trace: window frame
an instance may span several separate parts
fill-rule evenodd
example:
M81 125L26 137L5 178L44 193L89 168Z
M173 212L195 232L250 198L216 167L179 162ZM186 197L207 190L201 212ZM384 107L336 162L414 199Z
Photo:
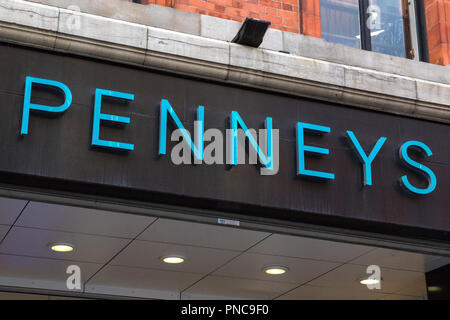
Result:
M401 0L402 2L403 31L404 37L403 42L406 54L405 58L429 62L425 14L424 4L424 0ZM371 32L366 22L370 16L368 12L368 9L370 5L370 0L358 0L359 14L360 44L360 49L368 51L372 51L372 41Z
M416 34L418 46L418 52L419 60L425 62L430 62L429 58L428 37L426 21L425 9L424 0L414 0L414 4L416 24Z
M369 18L368 9L370 5L370 0L359 0L359 8L361 40L361 49L368 51L372 51L372 39L370 30L368 27L366 22ZM414 59L414 52L412 42L412 34L410 18L410 0L401 0L402 2L403 31L404 35L404 41L406 57L404 58Z

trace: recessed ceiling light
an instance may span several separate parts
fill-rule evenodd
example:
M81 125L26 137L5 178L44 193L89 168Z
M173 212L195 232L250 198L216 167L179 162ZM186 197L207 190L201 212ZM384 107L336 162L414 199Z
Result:
M178 256L165 256L161 258L163 262L170 264L179 264L184 262L184 257Z
M56 252L63 253L70 252L74 250L74 246L72 244L66 243L53 243L49 245L49 246L51 250Z
M288 268L283 266L268 266L264 268L263 267L263 271L267 274L274 275L280 275L286 273L288 270Z
M379 279L367 278L368 279L364 279L360 280L360 283L364 285L375 285L381 282L380 281Z

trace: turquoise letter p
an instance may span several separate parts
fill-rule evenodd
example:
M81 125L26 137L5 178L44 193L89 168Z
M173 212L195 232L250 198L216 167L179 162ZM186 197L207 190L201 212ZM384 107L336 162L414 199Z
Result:
M23 108L22 123L21 130L21 134L24 135L28 134L28 127L30 111L33 110L37 110L45 112L59 113L63 112L68 109L71 104L72 100L72 95L68 87L62 83L56 81L44 79L30 77L26 77L25 91ZM31 96L32 86L34 83L37 84L56 87L60 89L64 92L65 96L65 100L63 104L59 106L49 106L31 103Z

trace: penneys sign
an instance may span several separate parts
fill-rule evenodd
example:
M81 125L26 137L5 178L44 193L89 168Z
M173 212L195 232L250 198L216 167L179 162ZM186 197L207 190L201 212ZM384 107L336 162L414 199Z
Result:
M260 130L260 143L258 144L255 132L250 130L238 111L232 110L229 117L229 127L227 131L227 164L233 166L238 165L238 136L249 140L249 150L256 152L263 175L275 175L279 169L279 137L278 130L273 129L272 117L265 117L265 130ZM72 104L72 94L68 86L58 81L26 76L21 128L21 136L29 135L29 118L31 113L37 111L42 113L57 114L64 113ZM160 103L159 118L159 155L166 155L168 117L180 134L174 140L182 139L180 145L183 149L183 155L192 152L196 164L202 164L205 156L205 106L197 106L197 117L194 127L193 139L168 100L163 98ZM135 148L135 144L128 142L122 142L100 139L100 128L103 121L112 124L130 124L130 117L125 117L102 112L102 98L109 97L130 101L134 101L134 94L96 88L94 101L91 146L105 148L116 151L132 152ZM309 154L330 156L329 149L305 144L305 132L316 134L330 133L332 127L300 121L296 123L297 175L301 177L322 180L335 180L335 173L307 169L305 155ZM399 182L405 191L417 195L426 195L430 193L436 188L437 180L435 173L428 167L412 159L407 152L411 149L415 149L429 157L433 154L429 146L420 141L410 140L402 143L398 149L399 156L404 166L421 174L427 181L427 185L419 188L409 181L408 176L404 175L399 178ZM363 170L363 186L372 186L372 165L388 137L378 137L371 150L364 150L353 131L346 129L346 136ZM59 106L51 106L32 103L31 98L33 85L39 85L61 90L64 94L64 102ZM215 145L212 141L213 148L209 148L209 164L224 164L214 155L221 154L224 148L222 143L217 144L221 134L214 136ZM239 130L243 131L241 135L237 134ZM188 155L188 161L180 163L190 163Z
M450 125L350 106L162 73L144 69L10 45L0 44L0 145L0 183L22 187L32 187L84 195L91 197L97 195L126 201L135 200L229 213L232 219L235 214L252 219L269 218L278 220L321 224L355 230L373 230L390 234L408 232L412 235L434 239L450 239L450 160Z

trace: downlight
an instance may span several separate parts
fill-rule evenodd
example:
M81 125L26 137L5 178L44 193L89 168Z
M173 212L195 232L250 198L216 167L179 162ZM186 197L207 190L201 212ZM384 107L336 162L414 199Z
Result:
M280 275L285 274L288 270L288 268L283 266L268 266L264 268L263 267L263 271L267 274L272 275Z
M179 264L184 262L185 261L184 257L180 256L165 256L160 259L165 263L170 264Z
M430 286L427 288L429 292L438 292L442 291L442 288L438 286Z
M380 280L378 279L366 278L368 279L364 279L360 280L360 283L364 285L375 285L380 283Z
M49 245L49 246L52 251L60 253L65 253L70 252L74 250L74 246L72 244L66 243L53 243Z

